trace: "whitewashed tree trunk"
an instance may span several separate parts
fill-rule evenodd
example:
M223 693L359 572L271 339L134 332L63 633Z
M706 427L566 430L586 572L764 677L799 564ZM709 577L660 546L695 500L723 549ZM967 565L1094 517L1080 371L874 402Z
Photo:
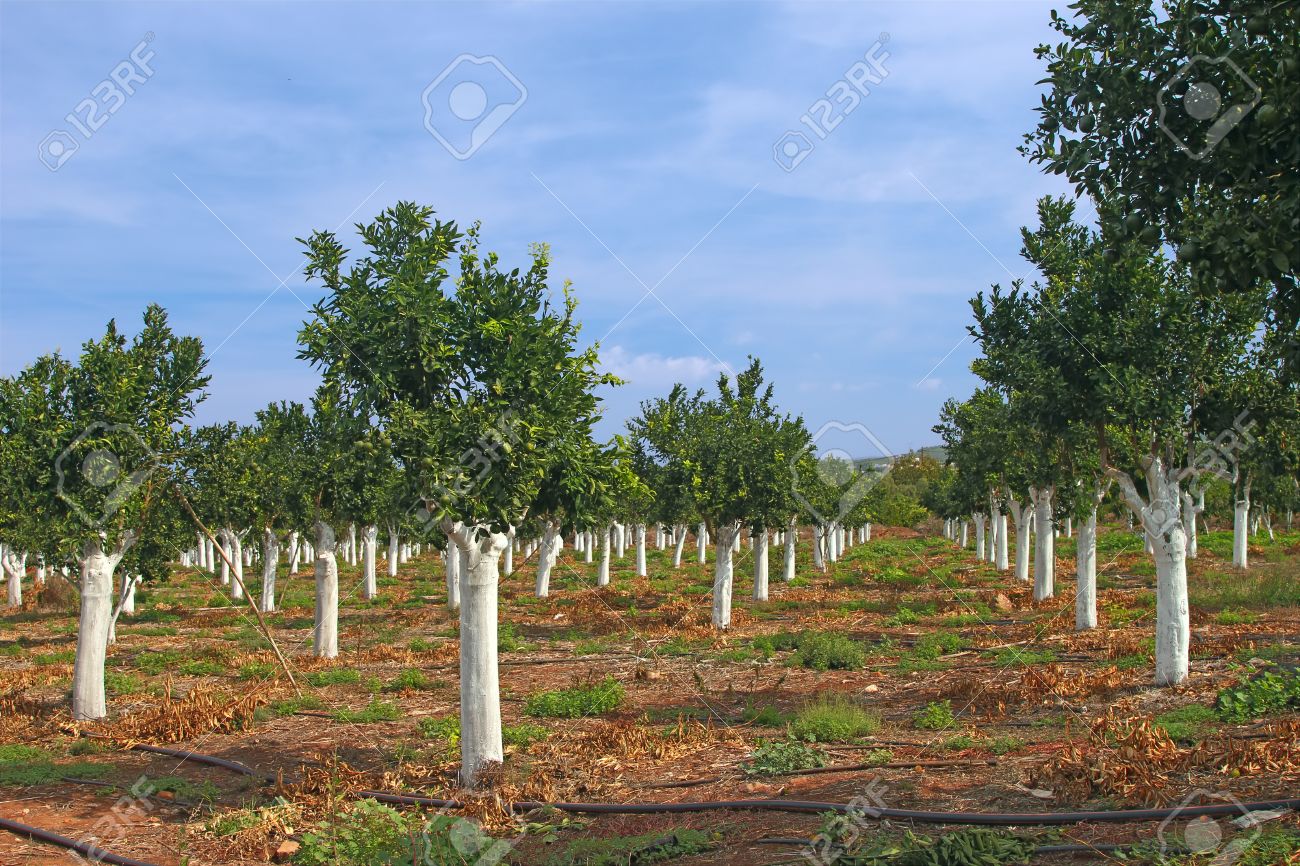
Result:
M988 538L986 554L988 563L996 563L997 559L998 531L999 518L1001 513L999 504L995 496L991 493L989 497L990 504Z
M288 575L291 577L297 573L300 565L302 552L300 536L298 530L294 530L289 533L290 561L290 565Z
M1248 531L1248 517L1250 509L1250 482L1241 487L1241 493L1234 503L1233 548L1233 566L1239 568L1246 569L1249 565L1247 529Z
M394 524L390 522L387 526L387 552L386 561L387 575L391 578L397 576L398 570L398 563L400 543L398 531Z
M1008 555L1008 518L1006 513L999 509L994 516L994 530L995 542L994 565L997 570L1004 571L1009 568Z
M622 523L615 523L616 547L616 554L618 559L622 560L625 556L627 541L626 525Z
M539 551L535 588L536 597L543 598L549 596L549 582L552 569L558 555L558 543L559 525L558 521L548 519L544 521L543 534Z
M231 555L231 546L229 540L229 529L222 529L218 533L221 550L225 555L216 557L219 561L220 582L224 586L230 585L230 567L229 562Z
M0 562L7 579L7 599L9 608L20 608L23 602L22 593L22 580L24 569L16 553L4 545L0 545Z
M791 518L787 531L783 533L784 538L783 581L788 583L794 579L796 571L796 544L798 536L798 528L797 519Z
M1177 469L1166 470L1160 458L1150 458L1146 466L1147 488L1151 496L1150 505L1143 501L1131 478L1122 473L1114 473L1129 506L1143 516L1144 533L1153 539L1157 582L1156 617L1156 661L1155 684L1160 686L1175 685L1187 679L1189 667L1190 624L1185 551L1186 547L1180 510L1181 499Z
M706 561L707 544L706 529L706 523L700 522L696 532L697 548L697 562L703 565Z
M594 532L587 530L583 532L584 544L584 563L592 563L594 560L594 549L596 546L596 538Z
M820 571L824 572L827 568L823 552L824 540L825 534L824 525L819 522L814 524L813 529L813 538L812 559L814 567Z
M753 547L754 551L755 571L753 594L754 600L762 602L768 600L769 562L769 540L767 528L763 528L754 535Z
M960 521L960 536L959 547L964 550L968 545L969 541L969 523L964 519Z
M975 526L975 552L977 560L984 561L986 557L986 515L982 513L974 513L972 516Z
M121 613L133 616L136 611L135 598L137 588L141 579L140 575L133 576L128 573L124 573L122 583L121 597L119 602Z
M357 566L358 557L357 555L358 549L358 545L357 528L355 523L350 523L348 529L347 556L348 565Z
M1198 541L1197 516L1204 510L1204 491L1200 490L1196 499L1190 492L1184 491L1182 495L1184 530L1187 546L1186 555L1187 559L1196 559L1198 555Z
M872 534L872 524L869 522L864 525L864 543L870 542Z
M1073 525L1073 519L1072 515L1067 515L1065 520L1064 533L1065 538L1072 538L1074 534Z
M447 605L449 609L454 611L459 609L462 601L461 596L462 583L461 578L461 561L458 549L453 540L453 535L448 535L449 542L444 553L444 566L445 582L447 593ZM459 532L460 523L454 524Z
M338 654L338 566L335 553L335 534L333 528L323 521L317 521L314 567L316 588L315 603L314 656L324 658L335 658Z
M735 547L739 526L734 524L718 527L719 534L716 541L715 570L712 598L712 625L718 629L728 629L731 621L733 578L733 566L731 554Z
M1015 578L1020 581L1030 581L1029 565L1030 557L1030 528L1032 524L1033 508L1031 502L1021 506L1017 499L1010 499L1009 503L1016 528L1016 547Z
M41 554L38 557L33 586L38 591L43 588L46 582L48 565L45 555Z
M104 553L102 540L97 538L84 542L81 563L81 597L72 690L72 719L77 720L92 720L106 716L105 681L105 663L114 594L113 571L134 540L134 536L128 532L111 553Z
M363 598L368 600L377 597L377 584L376 565L378 528L375 524L363 527L362 542Z
M634 529L635 537L636 575L643 577L647 575L646 550L646 527L644 523L637 523Z
M678 526L674 527L675 543L673 559L673 567L677 569L681 568L684 548L686 543L687 537L685 526Z
M262 612L271 612L275 610L276 577L279 554L278 540L275 533L270 527L264 529L262 541L262 566L261 599L260 608Z
M607 586L610 581L611 539L613 531L612 526L606 526L600 535L601 558L598 571L597 586Z
M1040 601L1054 596L1054 574L1055 560L1054 547L1055 535L1053 525L1052 508L1053 486L1041 488L1031 488L1030 492L1035 506L1035 553L1034 576L1034 600Z
M1076 576L1075 627L1077 631L1097 628L1096 546L1097 534L1097 508L1095 504L1090 511L1088 519L1081 525L1076 546Z
M243 600L244 596L243 571L243 551L240 536L232 530L229 533L226 548L230 556L234 571L234 579L231 588L231 595L233 600L238 601Z
M518 544L515 527L511 526L506 533L507 543L503 551L504 557L503 573L507 576L513 575L514 569L514 554Z

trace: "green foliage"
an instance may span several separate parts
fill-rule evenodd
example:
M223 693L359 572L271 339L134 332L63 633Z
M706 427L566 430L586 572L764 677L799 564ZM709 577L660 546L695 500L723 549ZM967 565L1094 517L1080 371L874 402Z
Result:
M847 742L875 733L880 728L880 719L842 695L826 695L800 709L789 726L791 735L801 740L809 740L824 743Z
M459 717L452 715L439 717L426 717L419 720L417 726L422 736L431 739L443 740L451 746L458 744L460 737L460 722Z
M1155 725L1164 730L1171 739L1180 742L1193 742L1203 739L1205 735L1217 727L1218 715L1213 708L1192 704L1158 715L1155 719Z
M955 724L955 720L950 701L946 700L941 702L930 702L921 710L913 715L913 724L917 729L926 730L943 730L951 727Z
M631 836L580 839L568 842L564 851L545 860L546 866L639 866L664 862L708 851L716 846L716 841L706 833L692 829L676 829Z
M750 776L769 776L825 766L825 754L813 745L798 740L788 739L782 740L761 741L751 753L748 761L742 765L743 772Z
M193 802L212 802L220 796L220 790L210 781L193 782L182 777L174 776L151 777L145 776L136 786L137 790L148 792L169 792L175 795L178 799Z
M369 704L361 710L353 710L342 708L335 710L331 715L338 721L356 723L371 723L389 721L394 721L402 717L402 713L398 705L372 698Z
M165 650L163 651L145 651L136 656L133 663L138 669L151 676L158 676L168 669L179 666L184 658L183 654L176 650Z
M419 668L405 668L384 687L385 691L393 692L430 690L441 684L436 681L431 681Z
M182 662L177 666L178 673L188 676L215 676L222 675L225 671L225 666L220 662L209 659L195 659Z
M520 651L529 648L530 645L526 643L520 634L516 625L510 622L501 622L498 627L498 651L503 653Z
M786 714L782 713L778 707L772 704L765 704L761 706L755 706L750 698L742 712L742 718L746 723L767 727L780 727L786 725L788 721Z
M329 668L321 670L310 672L305 676L306 681L311 685L318 688L336 685L347 685L358 684L361 678L359 670L352 668Z
M525 702L524 711L526 715L545 718L576 718L598 715L614 710L620 706L624 697L624 687L610 675L601 681L560 690L537 692L529 695Z
M850 848L842 847L833 852L837 857L832 862L846 866L1012 866L1029 863L1034 843L1003 830L969 827L932 837L906 831L901 838L873 834L865 845ZM842 846L858 837L849 816L835 815L824 822L822 832Z
M56 783L62 776L99 779L112 772L113 766L84 762L76 762L65 764L56 764L54 755L44 749L20 744L0 745L0 787L24 787Z
M911 650L912 655L918 658L930 660L937 659L941 656L960 651L970 644L961 635L950 632L930 632L920 637Z
M888 627L893 627L914 624L920 621L921 616L914 611L907 607L900 607L892 616L884 620L883 624Z
M1002 755L1017 751L1024 747L1024 742L1015 736L1007 735L1003 735L995 738L989 743L989 750L996 755Z
M278 667L275 663L269 662L251 662L241 665L237 674L238 678L243 680L258 679L267 679L277 674Z
M408 815L373 800L361 800L334 815L302 836L300 849L293 861L301 866L424 866L431 863L440 866L461 866L500 861L511 846L505 841L493 840L466 819L441 814L427 819L418 815Z
M808 631L800 634L797 639L797 649L790 660L790 664L820 671L834 670L857 670L865 665L866 654L863 645L841 634L829 632Z
M1220 719L1233 723L1242 723L1267 715L1300 707L1300 673L1294 668L1278 668L1263 670L1233 686L1221 690L1216 699L1215 709Z
M519 723L521 724L503 726L502 737L504 745L514 745L525 749L533 743L546 739L549 735L549 731L544 727L529 723Z

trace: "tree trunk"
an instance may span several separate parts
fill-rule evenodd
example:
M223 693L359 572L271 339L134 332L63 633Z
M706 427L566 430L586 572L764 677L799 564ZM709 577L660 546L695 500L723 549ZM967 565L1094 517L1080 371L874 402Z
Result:
M697 545L697 562L703 565L706 561L707 540L706 537L706 523L700 522L698 526L696 535Z
M626 525L622 523L615 523L616 552L617 558L621 560L625 557L627 536L626 538Z
M113 553L104 553L100 538L85 541L81 563L81 597L72 690L72 719L77 720L92 720L106 716L105 681L105 662L114 593L113 571L134 539L129 532Z
M999 509L994 516L994 531L995 543L994 564L997 571L1005 571L1009 568L1008 555L1008 518L1005 512Z
M794 579L796 570L796 543L798 535L798 527L797 520L792 518L789 524L788 530L784 534L783 582L788 583Z
M754 540L753 544L755 567L755 573L753 593L754 600L762 602L768 600L769 562L769 541L767 529L763 527L753 536Z
M600 535L601 557L598 572L597 586L607 586L610 582L611 536L613 532L612 526L606 526Z
M731 622L731 615L733 580L732 553L739 530L738 525L719 526L715 547L715 572L712 596L712 625L718 629L728 629Z
M279 551L277 538L273 530L269 527L264 529L262 544L262 556L261 611L265 613L275 611L275 603L276 577Z
M137 575L133 578L128 572L124 572L122 583L121 596L119 602L121 614L134 615L136 610L135 601L136 589L140 581L140 576Z
M229 560L231 556L231 547L229 540L229 529L222 529L218 534L221 548L225 555L217 558L220 559L219 571L221 584L225 586L230 584L230 573ZM215 551L210 550L209 555L214 555Z
M1017 580L1026 582L1030 580L1029 566L1030 554L1030 530L1032 514L1032 506L1029 502L1022 506L1014 499L1010 499L1009 503L1016 528L1015 569L1014 573Z
M377 586L376 563L378 528L375 524L363 527L362 544L363 586L363 598L369 600L377 597Z
M510 527L506 534L508 542L504 549L504 556L503 573L507 576L513 575L514 569L514 554L517 543L516 532L514 527Z
M7 599L9 608L20 608L23 602L22 595L22 579L24 569L20 567L18 557L6 546L0 544L0 562L7 577Z
M447 593L447 606L449 610L459 610L461 603L461 561L458 550L449 534L449 541L444 554L444 564L445 582Z
M244 565L242 543L238 534L231 529L228 536L227 549L230 553L235 578L232 582L231 595L233 600L240 601L244 599L243 569Z
M317 521L314 565L316 589L315 608L314 655L323 658L335 658L338 654L338 566L335 554L335 534L333 528L323 521Z
M1000 505L992 494L989 497L990 506L989 519L989 534L987 554L987 561L992 564L996 564L998 560L997 553L999 538L999 521L1001 514Z
M1076 579L1075 624L1076 630L1085 630L1097 628L1096 550L1097 516L1097 507L1094 505L1086 522L1081 525L1076 546Z
M1198 546L1197 515L1204 509L1204 491L1201 490L1198 499L1194 499L1190 492L1182 492L1184 532L1187 546L1186 553L1186 559L1196 559L1198 555Z
M972 515L975 526L975 553L977 560L983 562L986 558L986 534L985 527L987 518L985 514L981 513L975 513Z
M637 523L634 530L635 538L636 572L637 576L643 577L647 575L646 550L646 527L644 523Z
M1030 492L1035 506L1035 553L1034 576L1034 600L1041 601L1054 596L1054 573L1055 561L1054 546L1055 536L1052 514L1052 499L1054 488L1050 486L1043 488L1031 488Z
M681 568L684 548L685 546L687 533L684 525L679 525L674 528L675 540L675 544L673 560L673 567L677 569Z
M964 550L968 545L969 539L969 523L964 519L960 521L960 536L959 547Z
M398 562L400 545L399 540L399 534L395 526L391 522L388 525L387 559L386 563L387 569L387 573L390 578L397 576L398 568Z
M551 571L558 554L557 543L559 527L558 521L548 519L544 521L543 534L539 551L535 588L535 596L543 599L549 595L549 584Z
M481 528L476 537L469 528L456 532L456 545L465 556L465 568L461 576L460 641L460 711L461 783L472 788L484 766L503 761L498 661L498 608L499 558L510 541L505 533L488 533ZM454 547L452 553L460 558Z
M813 539L812 560L815 568L823 572L827 569L823 553L823 546L825 534L824 525L819 522L814 524L813 529Z
M1233 551L1233 566L1244 569L1249 566L1247 529L1250 506L1250 483L1248 482L1240 487L1240 493L1234 504Z

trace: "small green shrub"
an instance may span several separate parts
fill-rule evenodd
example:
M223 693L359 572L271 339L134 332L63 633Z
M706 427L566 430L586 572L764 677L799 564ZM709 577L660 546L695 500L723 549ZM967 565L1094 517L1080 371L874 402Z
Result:
M771 704L765 704L761 706L755 706L752 701L748 701L745 708L742 712L742 718L745 722L766 727L779 727L785 725L788 720L786 714L782 713L779 708Z
M1219 611L1215 618L1216 624L1228 626L1232 625L1253 624L1258 618L1256 614L1229 608Z
M400 708L391 703L372 698L368 706L360 710L352 710L344 708L335 710L332 715L335 720L343 722L358 723L372 723L388 721L394 721L401 718L402 714Z
M517 746L525 749L533 743L546 739L549 735L549 731L541 726L529 723L521 723L513 726L504 726L502 730L503 744Z
M790 660L791 664L820 671L834 670L856 670L865 666L866 654L862 644L840 634L823 632L805 632L799 636L797 649Z
M949 699L941 702L932 702L913 715L913 724L917 729L926 730L942 730L950 727L956 722Z
M1217 696L1215 708L1219 717L1226 722L1240 723L1300 706L1300 672L1294 669L1277 668L1263 670L1233 686L1221 690Z
M301 866L397 866L414 863L452 864L501 862L511 846L508 842L493 839L462 818L442 814L426 819L418 815L408 815L372 800L360 800L303 834L295 862Z
M1180 742L1197 741L1217 727L1218 717L1214 709L1200 705L1192 704L1164 713L1155 718L1155 725L1163 730L1172 739Z
M433 648L433 644L423 639L417 638L410 641L407 648L412 652L427 652Z
M797 738L825 743L846 742L875 733L880 727L880 718L840 695L824 697L800 709L790 727L790 733Z
M308 683L314 687L320 688L337 685L359 684L361 677L360 671L352 668L332 668L308 673L305 678Z
M529 716L548 718L576 718L598 715L614 710L621 705L625 694L624 687L610 675L598 682L560 690L538 692L529 695L525 702L524 713Z
M437 685L434 681L430 681L420 669L414 668L406 668L385 686L385 690L390 692L421 691L433 689Z
M865 757L864 763L875 767L883 766L892 762L894 757L892 750L885 748L878 748L870 750Z
M208 659L196 659L180 663L177 667L178 673L187 676L217 676L225 673L225 667L220 662Z
M175 650L165 650L163 651L149 651L141 652L134 660L134 666L143 672L151 676L156 676L171 668L178 666L183 660L182 654Z
M460 734L460 728L459 717L454 715L439 717L426 717L419 720L417 726L422 736L431 739L445 740L449 745L454 746L459 742Z
M955 735L944 740L943 745L944 750L955 751L964 750L974 748L978 742L974 737L967 735Z
M825 766L825 756L823 752L810 744L796 740L774 740L760 743L751 753L749 760L742 765L743 773L752 776L769 776Z
M661 831L635 836L576 839L567 843L565 850L545 861L547 866L639 866L662 863L711 850L716 844L707 833L693 829L675 829L670 832Z
M989 745L989 749L993 754L1002 755L1017 751L1024 747L1024 743L1016 737L1008 735L1003 735L992 740Z
M960 651L970 643L958 634L947 632L930 632L918 639L910 653L916 658L927 660L936 660L941 656Z
M250 662L241 666L237 673L238 678L242 680L263 679L268 679L276 675L278 668L273 662Z
M893 627L914 624L920 621L921 617L914 611L907 607L900 607L892 616L884 620L883 624L888 627Z

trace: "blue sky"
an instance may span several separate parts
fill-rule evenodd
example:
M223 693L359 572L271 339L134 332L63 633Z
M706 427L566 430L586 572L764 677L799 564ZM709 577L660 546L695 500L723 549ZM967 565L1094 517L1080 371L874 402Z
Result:
M551 243L555 282L572 279L587 340L601 340L604 363L630 383L608 395L602 433L616 432L642 399L664 394L675 380L703 386L753 353L763 360L782 406L828 434L821 444L864 456L929 444L940 404L971 392L968 298L990 283L1023 275L1017 228L1031 219L1035 198L1066 189L1014 152L1031 124L1042 71L1031 50L1048 37L1048 4L1034 2L784 3L93 3L4 2L0 8L0 374L12 374L44 351L74 351L114 317L132 330L146 302L163 303L179 331L204 337L213 379L199 421L242 420L273 399L307 399L317 376L294 356L296 331L320 288L302 281L296 237L369 218L399 199L415 199L462 223L480 218L486 246L522 266L529 241ZM462 151L477 121L509 115L467 159L457 159L426 127L423 94L437 80L429 98L434 128ZM774 159L774 146L788 130L801 131L814 146L790 172ZM873 74L854 101L842 79L869 54ZM99 99L101 124L86 137L65 115L86 119L85 99ZM825 139L818 137L815 103L831 92L836 102ZM120 100L98 85L115 70L130 95Z

